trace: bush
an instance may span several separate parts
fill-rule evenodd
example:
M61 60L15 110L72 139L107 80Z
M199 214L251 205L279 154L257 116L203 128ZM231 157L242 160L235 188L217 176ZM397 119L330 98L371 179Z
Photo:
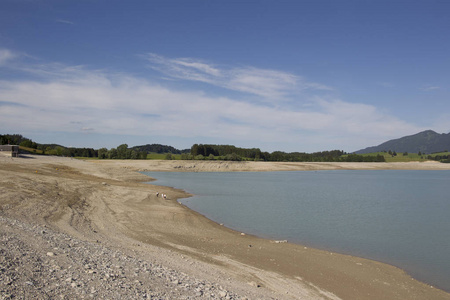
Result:
M224 158L224 160L233 161L241 161L242 159L243 158L239 156L235 153L231 153L233 154L227 154Z

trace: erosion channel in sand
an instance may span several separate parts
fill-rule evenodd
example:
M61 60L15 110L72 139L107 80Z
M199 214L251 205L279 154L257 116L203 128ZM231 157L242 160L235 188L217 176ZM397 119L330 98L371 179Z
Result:
M117 296L136 298L218 298L239 299L243 298L314 299L449 299L449 294L413 279L400 269L381 263L360 258L307 248L303 246L262 239L228 229L179 204L176 200L189 196L184 191L142 183L149 179L136 171L257 171L335 169L450 169L450 165L435 163L280 163L244 162L142 161L78 160L67 158L30 156L19 158L0 157L0 215L2 264L0 289L1 295L55 296L63 293L68 298L86 296L110 298ZM167 200L156 196L156 192L167 194Z

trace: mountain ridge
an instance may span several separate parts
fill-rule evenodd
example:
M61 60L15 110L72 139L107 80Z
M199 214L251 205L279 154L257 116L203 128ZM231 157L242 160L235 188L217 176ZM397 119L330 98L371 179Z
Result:
M377 146L373 146L358 150L353 153L358 154L364 154L377 152L388 151L415 153L429 154L437 152L441 152L446 151L450 149L450 133L444 134L446 133L439 134L432 130L427 130L411 135L402 137L397 139L393 139L385 142Z

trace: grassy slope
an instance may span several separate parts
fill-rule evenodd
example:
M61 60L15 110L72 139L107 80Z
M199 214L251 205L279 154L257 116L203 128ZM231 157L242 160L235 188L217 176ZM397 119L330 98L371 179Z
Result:
M19 146L19 150L21 151L25 151L33 154L42 154L42 150L39 150L35 149L22 146Z
M400 162L421 161L427 161L429 156L428 154L419 156L417 153L408 153L408 155L404 156L403 153L399 153L398 152L396 156L393 156L386 152L374 152L376 153L362 154L364 156L375 155L383 155L385 158L386 162ZM433 158L437 155L450 155L450 152L442 152L438 153L430 154Z

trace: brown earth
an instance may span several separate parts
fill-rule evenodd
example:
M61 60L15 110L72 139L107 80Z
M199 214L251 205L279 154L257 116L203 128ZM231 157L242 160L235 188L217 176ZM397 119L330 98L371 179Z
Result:
M253 162L167 161L142 161L80 160L32 155L20 158L0 157L0 222L3 258L0 262L1 277L0 294L5 299L27 295L43 298L59 295L82 297L109 298L119 295L134 298L176 298L271 299L450 299L450 294L415 280L398 268L370 260L313 249L281 241L271 241L236 232L209 220L178 203L177 198L189 196L183 191L142 183L150 179L136 171L256 171L288 170L352 169L450 169L450 165L430 162L418 163L275 163ZM106 276L111 262L105 262L105 256L94 255L100 246L102 253L116 253L110 259L123 270L121 277ZM83 260L92 253L90 265L98 265L97 278L84 271ZM30 269L31 262L38 266L41 274L54 274L55 282L47 281ZM83 245L83 251L76 252L68 241ZM52 242L59 246L46 249L51 243L47 239L51 232ZM69 282L62 271L70 269L71 275ZM146 265L147 275L142 274L142 265ZM156 192L167 194L166 201ZM64 248L65 256L56 254ZM133 270L134 275L126 275Z

